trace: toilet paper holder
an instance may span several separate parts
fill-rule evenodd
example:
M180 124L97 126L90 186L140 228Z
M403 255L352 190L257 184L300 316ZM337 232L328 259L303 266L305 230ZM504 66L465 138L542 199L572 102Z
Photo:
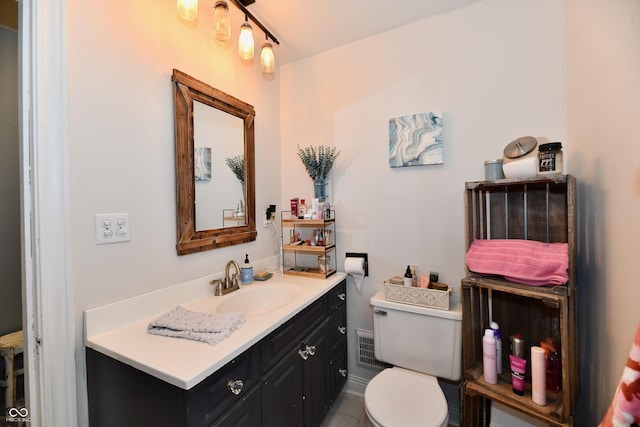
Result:
M368 277L368 254L366 253L346 252L345 257L346 258L364 258L364 277Z

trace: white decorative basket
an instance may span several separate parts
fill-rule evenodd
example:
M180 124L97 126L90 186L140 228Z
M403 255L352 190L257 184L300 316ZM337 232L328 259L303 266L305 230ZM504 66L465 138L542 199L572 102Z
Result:
M432 289L412 287L397 285L385 282L386 294L386 300L414 305L427 307L445 310L449 310L449 300L451 289L443 291Z

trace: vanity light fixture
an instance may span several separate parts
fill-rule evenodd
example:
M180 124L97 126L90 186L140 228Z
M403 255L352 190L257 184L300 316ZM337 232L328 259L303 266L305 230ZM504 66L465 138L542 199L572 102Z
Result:
M261 56L261 69L264 74L273 74L275 70L275 56L272 42L279 45L279 41L262 23L247 10L246 6L253 4L256 0L216 0L214 7L214 32L216 40L222 43L227 43L231 38L231 22L228 1L234 4L245 16L245 22L241 25L238 46L239 56L244 60L252 60L254 56L254 48L253 29L249 21L251 21L261 29L265 35L265 41L262 45ZM196 19L198 15L198 0L177 0L178 13L180 18L192 21Z
M216 39L221 42L225 43L229 41L231 37L231 23L228 4L225 0L219 0L215 2L214 11L214 19L215 29L214 31Z
M279 45L279 42L275 36L255 17L245 7L255 2L255 0L230 0L230 2L240 9L245 15L245 23L242 24L239 45L240 56L244 59L241 46L242 40L242 29L247 25L249 20L259 27L265 35L266 39L262 46L261 57L261 69L264 74L272 74L275 70L275 57L272 42ZM251 43L252 57L253 55L253 37Z
M177 0L177 10L180 18L190 21L192 21L196 19L198 15L198 0Z
M262 45L261 58L261 68L262 72L266 74L270 74L274 73L275 69L275 59L272 44L269 42L268 37Z
M240 57L245 60L252 60L254 56L254 47L253 30L250 24L249 24L247 16L245 16L245 22L241 25L239 39L238 43L239 53Z

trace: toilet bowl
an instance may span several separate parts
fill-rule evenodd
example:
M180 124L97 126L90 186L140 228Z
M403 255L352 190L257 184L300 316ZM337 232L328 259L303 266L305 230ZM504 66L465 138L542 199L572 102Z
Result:
M386 369L371 379L365 390L364 398L365 410L370 422L373 426L396 427L435 427L448 426L448 404L438 381L438 377L458 382L461 376L461 330L462 310L459 300L450 305L450 310L443 310L427 307L412 305L386 300L384 292L379 292L370 299L374 315L374 351L376 359L395 366Z
M437 378L398 367L386 369L372 379L366 387L364 396L365 410L370 423L375 427L443 427L448 425L448 408L446 399L438 383Z

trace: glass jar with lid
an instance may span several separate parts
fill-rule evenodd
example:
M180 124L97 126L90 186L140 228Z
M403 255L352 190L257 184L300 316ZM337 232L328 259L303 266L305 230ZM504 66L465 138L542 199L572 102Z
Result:
M331 255L324 254L319 256L318 257L318 264L319 272L323 274L327 274L330 270Z
M563 170L563 155L561 142L552 142L539 145L537 175L562 174Z

